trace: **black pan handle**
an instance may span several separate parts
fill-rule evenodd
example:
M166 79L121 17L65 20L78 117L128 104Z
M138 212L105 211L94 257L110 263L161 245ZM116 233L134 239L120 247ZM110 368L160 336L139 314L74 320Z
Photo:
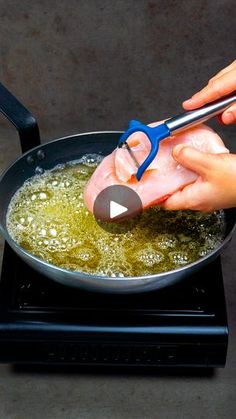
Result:
M0 82L0 112L17 128L20 139L21 148L23 153L39 145L40 145L40 137L38 125L36 119Z

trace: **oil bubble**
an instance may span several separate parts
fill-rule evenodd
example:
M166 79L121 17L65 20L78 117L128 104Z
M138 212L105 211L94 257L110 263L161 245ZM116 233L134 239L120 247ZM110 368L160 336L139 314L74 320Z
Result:
M42 167L38 166L35 168L35 173L36 175L40 175L44 173L44 169Z
M169 253L169 257L172 263L174 263L176 265L187 265L185 264L190 263L191 260L189 256L186 252L176 251L174 251Z
M24 184L15 194L10 203L7 214L7 229L12 238L24 248L40 258L61 268L115 278L155 274L183 266L210 252L218 246L224 238L225 230L225 222L224 213L219 211L212 214L206 214L187 211L164 211L156 206L144 211L135 227L131 232L132 219L128 221L128 227L113 225L110 232L102 228L95 220L93 215L87 211L83 198L83 190L92 173L103 157L95 154L87 154L79 160L58 166L50 170L40 173L28 180Z
M98 164L102 161L103 157L101 155L90 153L92 154L87 154L82 157L81 162L85 165L90 167L94 167L94 168L98 166Z
M43 160L45 157L45 152L42 150L38 150L36 154L36 155L39 160Z
M34 162L34 158L30 155L28 156L27 156L26 160L28 164L28 165L32 165Z
M178 238L174 236L176 235L166 234L159 234L157 237L156 242L157 246L161 249L170 249L176 247L178 240Z
M160 252L156 251L150 247L147 247L143 249L136 252L134 256L137 261L148 267L151 267L157 264L158 264L164 260L164 254Z

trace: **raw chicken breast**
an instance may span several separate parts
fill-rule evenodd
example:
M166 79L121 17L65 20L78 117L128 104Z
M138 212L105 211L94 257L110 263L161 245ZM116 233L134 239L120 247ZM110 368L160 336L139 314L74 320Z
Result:
M100 192L107 187L113 185L124 185L133 189L139 196L145 209L155 204L161 203L174 193L197 179L198 175L177 163L172 156L172 149L178 144L186 144L195 148L203 152L214 153L225 153L230 152L225 147L219 136L210 128L204 125L199 126L188 130L173 137L170 137L160 142L158 154L152 163L143 175L140 181L137 181L135 176L137 168L128 151L124 148L115 149L110 155L104 158L91 177L85 189L84 196L85 203L88 209L92 212L95 199ZM150 143L147 137L141 133L135 133L128 139L128 143L135 157L139 164L143 163L150 150ZM161 122L150 125L156 127Z

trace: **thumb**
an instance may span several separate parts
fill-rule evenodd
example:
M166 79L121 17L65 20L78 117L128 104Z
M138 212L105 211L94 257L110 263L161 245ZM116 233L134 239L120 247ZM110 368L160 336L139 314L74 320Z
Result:
M192 147L188 146L184 144L179 144L173 148L173 156L176 161L186 168L191 170L202 176L206 175L211 168L212 158L215 162L216 155L211 154L200 151Z

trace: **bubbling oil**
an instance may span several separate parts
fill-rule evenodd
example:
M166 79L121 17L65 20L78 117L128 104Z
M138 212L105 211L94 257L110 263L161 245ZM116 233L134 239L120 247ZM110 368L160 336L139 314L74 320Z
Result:
M145 210L133 227L117 234L115 227L113 232L109 232L98 224L92 214L86 209L83 199L83 190L91 175L101 160L101 155L85 155L82 159L58 166L51 170L35 176L25 182L12 198L7 212L7 228L10 235L19 245L45 261L65 269L103 276L122 277L154 274L176 269L192 262L206 255L218 246L224 239L225 228L224 211L218 211L211 213L184 211L169 212L156 207ZM126 223L133 223L132 219Z

